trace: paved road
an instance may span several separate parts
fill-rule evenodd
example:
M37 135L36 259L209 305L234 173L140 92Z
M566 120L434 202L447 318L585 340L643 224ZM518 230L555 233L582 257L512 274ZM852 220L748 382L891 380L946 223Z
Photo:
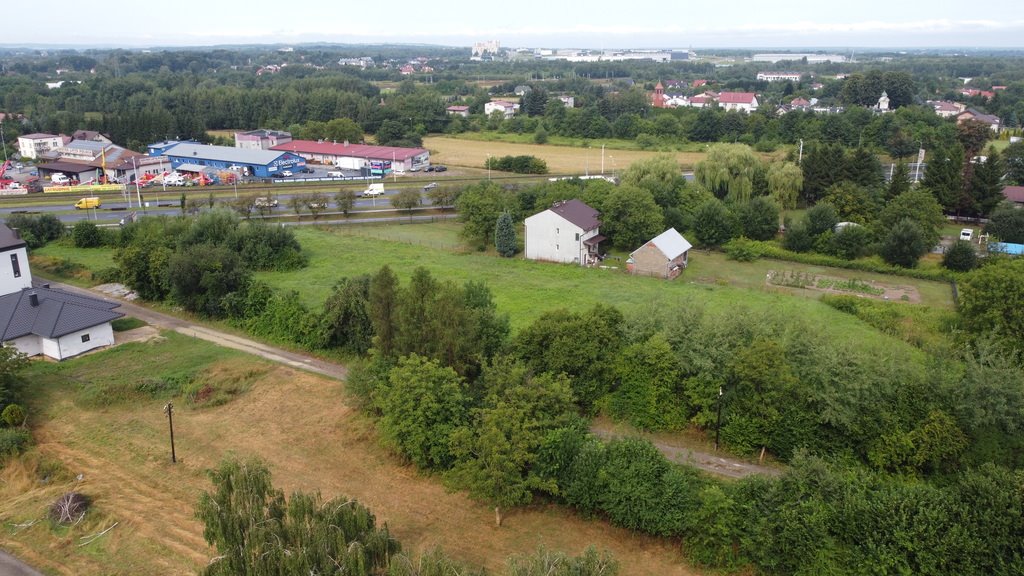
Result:
M104 295L104 299L120 302L122 312L143 320L152 325L256 355L268 360L343 381L347 376L347 370L344 366L316 358L307 354L290 351L193 323L187 320L152 310L148 308ZM733 478L740 478L756 474L777 476L781 473L780 469L755 464L716 453L705 452L671 444L651 438L655 446L672 461L693 466L712 474ZM592 432L604 439L642 434L627 433L610 424L595 423ZM97 292L58 283L50 283L55 288L96 297Z
M43 574L20 561L6 552L0 551L0 576L43 576Z

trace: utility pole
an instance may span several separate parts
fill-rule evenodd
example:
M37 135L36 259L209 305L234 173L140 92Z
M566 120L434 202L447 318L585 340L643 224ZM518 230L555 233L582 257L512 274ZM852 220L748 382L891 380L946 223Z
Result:
M164 408L164 413L167 414L169 424L170 440L172 463L176 463L176 459L173 428L173 402L168 402Z
M715 443L715 449L716 453L719 450L720 442L721 414L722 410L722 404L723 390L720 385L718 395L717 418L716 430Z

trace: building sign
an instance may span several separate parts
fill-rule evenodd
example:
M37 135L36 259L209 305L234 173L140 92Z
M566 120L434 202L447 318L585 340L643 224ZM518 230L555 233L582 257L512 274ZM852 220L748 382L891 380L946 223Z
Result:
M392 170L392 165L391 161L385 161L387 160L379 161L370 161L370 174L375 176L379 176L390 173Z

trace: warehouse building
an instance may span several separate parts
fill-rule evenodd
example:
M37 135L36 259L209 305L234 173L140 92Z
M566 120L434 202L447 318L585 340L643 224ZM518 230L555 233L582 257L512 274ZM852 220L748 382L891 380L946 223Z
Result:
M172 146L162 148L162 155L168 158L172 170L191 172L201 172L209 170L226 170L239 169L243 175L266 178L285 170L297 170L305 167L306 162L303 157L290 152L270 150L253 150L230 147L206 145L190 143L178 143ZM150 145L150 151L154 150L154 146Z
M423 148L409 148L326 142L306 140L294 140L288 143L275 146L270 150L289 151L313 162L333 165L343 169L356 170L371 170L374 176L392 170L398 173L415 172L430 165L429 151ZM389 164L388 168L383 168Z

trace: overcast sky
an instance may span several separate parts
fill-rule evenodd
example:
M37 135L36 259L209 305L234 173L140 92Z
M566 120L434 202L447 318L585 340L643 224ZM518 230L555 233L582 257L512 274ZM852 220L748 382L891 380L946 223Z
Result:
M105 4L78 0L50 0L45 3L14 2L4 8L5 24L0 45L49 44L151 46L318 42L361 43L399 42L468 46L477 41L496 39L504 46L613 48L654 47L953 47L1016 48L1024 46L1024 3L1020 0L991 0L978 4L949 0L860 0L852 1L676 0L640 2L617 0L520 0L461 2L394 0L384 2L309 0L299 2L259 0L219 0Z

